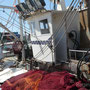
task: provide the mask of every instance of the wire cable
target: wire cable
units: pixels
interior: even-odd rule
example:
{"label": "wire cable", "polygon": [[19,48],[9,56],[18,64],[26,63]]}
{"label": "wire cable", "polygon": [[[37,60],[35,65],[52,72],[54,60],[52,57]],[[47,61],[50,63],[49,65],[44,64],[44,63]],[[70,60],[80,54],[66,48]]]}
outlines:
{"label": "wire cable", "polygon": [[[74,1],[75,0],[73,0],[73,1]],[[66,15],[65,14],[65,16],[66,16]]]}
{"label": "wire cable", "polygon": [[[62,36],[58,41],[56,45],[53,49],[54,53],[55,51],[56,46],[57,47],[59,43],[62,39],[65,34],[68,30],[67,28],[67,31],[64,32]],[[48,54],[43,58],[40,60],[43,60],[53,52],[51,52]],[[72,20],[70,21],[74,21],[73,20],[75,16],[74,16]],[[69,27],[71,24],[70,22],[70,24]],[[76,15],[76,14],[75,13],[75,15]],[[59,45],[59,47],[60,47],[60,46]]]}
{"label": "wire cable", "polygon": [[[54,32],[54,34],[51,35],[51,39],[53,37],[53,39],[55,39],[55,37],[54,37],[56,35],[56,33],[58,33],[59,29],[57,29],[57,27],[62,27],[62,25],[64,24],[64,20],[66,16],[68,16],[69,13],[70,13],[70,10],[72,6],[72,3],[74,5],[77,0],[74,2],[74,0],[71,2],[70,7],[68,9],[67,12],[64,14],[64,16],[62,17],[62,20],[61,20],[62,22],[59,23],[57,27],[55,27],[56,29],[55,29],[56,31]],[[36,58],[39,55],[39,53],[42,53],[40,51],[35,55]],[[46,46],[43,47],[43,49],[49,48]],[[74,4],[73,3],[74,2]],[[40,54],[41,55],[41,54]]]}
{"label": "wire cable", "polygon": [[[61,21],[63,22],[60,22],[60,26],[58,23],[58,27],[62,26],[62,25],[64,22],[64,17],[65,19],[66,15],[67,17],[70,12],[70,10],[69,9],[71,9],[71,5],[70,6],[70,8],[69,8],[63,17]],[[56,31],[54,34],[53,33],[51,37],[54,37],[53,39],[55,39],[55,37],[53,36],[57,35],[55,34],[59,32],[57,31],[60,29],[56,29]],[[73,5],[74,5],[76,1],[75,1]],[[70,4],[72,4],[74,0],[72,2],[72,3]],[[69,11],[69,12],[68,13],[68,11]]]}
{"label": "wire cable", "polygon": [[[54,48],[54,51],[55,49],[59,43],[60,41],[61,40],[66,32],[65,30],[65,32],[62,37],[62,38],[60,38],[58,42]],[[45,59],[48,55],[50,55],[51,52],[43,58],[41,60]],[[81,1],[79,0],[77,4],[78,6],[78,3]],[[74,14],[74,16],[75,16],[75,15]]]}
{"label": "wire cable", "polygon": [[[18,22],[16,23],[20,25],[19,21],[15,20],[15,22]],[[28,29],[25,25],[26,30],[29,31],[29,27]],[[5,15],[6,13],[9,17],[9,14],[5,12]]]}
{"label": "wire cable", "polygon": [[81,63],[86,59],[84,59],[88,54],[90,50],[89,48],[86,53],[84,55],[79,61],[77,65],[77,75],[78,79],[85,83],[88,82],[90,83],[90,81],[89,81],[83,76],[82,75],[82,70],[81,72],[80,68],[83,64]]}
{"label": "wire cable", "polygon": [[[13,13],[12,18],[11,16],[12,12],[12,9],[9,16],[9,17],[5,26],[7,26],[11,20],[13,18],[14,14]],[[5,29],[4,32],[1,38],[1,42],[3,39],[3,35],[4,37]],[[16,0],[14,0],[13,6],[15,4]],[[3,12],[5,12],[4,9]],[[10,16],[11,18],[10,20]]]}
{"label": "wire cable", "polygon": [[12,23],[8,28],[12,27],[14,24],[17,14],[16,14],[12,22]]}
{"label": "wire cable", "polygon": [[[60,34],[60,32],[57,33],[57,37]],[[54,37],[54,41],[56,38],[55,38],[56,36],[51,35]],[[77,3],[75,7],[76,7],[80,0]],[[58,29],[55,31],[59,30],[62,31],[60,29]],[[74,2],[75,5],[76,1]],[[38,53],[37,56],[38,56]],[[61,26],[59,25],[59,26]],[[60,27],[60,28],[62,28]],[[56,35],[54,34],[54,35]],[[70,12],[69,13],[70,13]],[[66,16],[66,15],[65,15]],[[71,18],[71,17],[70,17]],[[61,20],[62,21],[62,20]]]}
{"label": "wire cable", "polygon": [[[3,18],[5,17],[0,16],[0,19],[6,22],[7,22],[7,19]],[[14,26],[18,29],[20,29],[19,25],[14,23],[14,25],[12,26]],[[27,32],[26,33],[31,35],[31,36],[37,38],[29,33],[31,32],[27,31],[23,30],[25,31],[23,32]],[[10,24],[13,24],[13,22],[10,22]],[[25,29],[27,30],[26,27]],[[39,38],[39,40],[40,40],[40,39]]]}
{"label": "wire cable", "polygon": [[[37,37],[30,34],[30,29],[25,26],[24,27],[25,30],[23,31],[26,32],[31,35],[31,36],[36,38]],[[12,25],[14,26],[19,29],[20,29],[20,26],[18,25],[19,23],[17,20],[13,19],[15,23],[16,20],[17,24]],[[0,17],[3,18],[2,21],[4,19],[5,22],[8,20],[1,16]],[[9,14],[7,12],[6,14],[9,16]],[[13,22],[9,22],[12,24],[13,24]],[[39,40],[40,40],[40,39],[39,38]]]}

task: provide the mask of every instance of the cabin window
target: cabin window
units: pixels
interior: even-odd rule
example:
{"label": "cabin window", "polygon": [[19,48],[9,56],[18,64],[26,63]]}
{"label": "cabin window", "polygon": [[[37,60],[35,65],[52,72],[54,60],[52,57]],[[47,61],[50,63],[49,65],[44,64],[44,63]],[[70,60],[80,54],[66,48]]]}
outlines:
{"label": "cabin window", "polygon": [[48,20],[46,19],[39,21],[40,26],[41,34],[46,34],[50,33],[49,29]]}
{"label": "cabin window", "polygon": [[33,35],[35,35],[35,22],[30,22],[30,27],[32,36]]}

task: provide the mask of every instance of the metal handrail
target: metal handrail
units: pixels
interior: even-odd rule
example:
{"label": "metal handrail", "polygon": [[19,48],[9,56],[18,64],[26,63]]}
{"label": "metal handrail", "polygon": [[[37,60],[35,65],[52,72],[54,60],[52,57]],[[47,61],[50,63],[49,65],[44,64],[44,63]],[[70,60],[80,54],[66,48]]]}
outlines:
{"label": "metal handrail", "polygon": [[[78,53],[82,53],[82,55],[83,57],[86,52],[87,54],[87,51],[83,50],[75,50],[69,49],[69,59],[73,59],[78,60],[77,56],[80,56],[78,55],[76,54]],[[74,52],[73,55],[72,57],[72,52]],[[90,52],[90,51],[88,52],[89,54]]]}
{"label": "metal handrail", "polygon": [[[80,52],[85,53],[88,51],[82,50],[75,50],[69,49],[70,52],[79,52],[82,53]],[[89,54],[90,52],[90,51],[88,52]]]}

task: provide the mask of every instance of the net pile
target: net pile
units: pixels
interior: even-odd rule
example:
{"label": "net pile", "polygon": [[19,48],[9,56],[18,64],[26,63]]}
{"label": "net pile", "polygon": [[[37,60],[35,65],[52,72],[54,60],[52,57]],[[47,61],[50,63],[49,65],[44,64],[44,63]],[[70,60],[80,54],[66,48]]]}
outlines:
{"label": "net pile", "polygon": [[54,72],[50,74],[45,75],[45,78],[44,76],[43,81],[42,79],[39,85],[39,90],[66,90],[66,87],[73,84],[75,82],[73,81],[77,79],[74,78],[76,77],[70,74],[65,71],[63,72]]}
{"label": "net pile", "polygon": [[8,80],[1,86],[2,90],[38,90],[38,86],[40,81],[46,72],[42,71],[30,71],[24,74],[22,74],[18,76],[14,77],[9,80]]}
{"label": "net pile", "polygon": [[19,75],[8,80],[1,86],[2,90],[89,90],[85,88],[84,88],[82,83],[76,79],[74,75],[72,75],[66,71],[60,72],[56,72],[48,73],[44,71],[37,70],[35,71],[30,71],[26,73]]}

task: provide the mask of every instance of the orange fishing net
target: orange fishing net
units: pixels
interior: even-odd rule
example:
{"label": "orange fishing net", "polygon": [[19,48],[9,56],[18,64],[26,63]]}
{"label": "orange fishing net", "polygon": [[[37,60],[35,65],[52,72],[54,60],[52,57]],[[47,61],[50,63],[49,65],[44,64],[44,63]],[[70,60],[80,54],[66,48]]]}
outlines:
{"label": "orange fishing net", "polygon": [[38,73],[34,74],[31,75],[16,81],[14,84],[12,84],[8,81],[5,81],[9,84],[8,85],[12,87],[12,90],[14,89],[15,90],[38,90],[38,86],[40,81],[42,78],[42,74]]}

